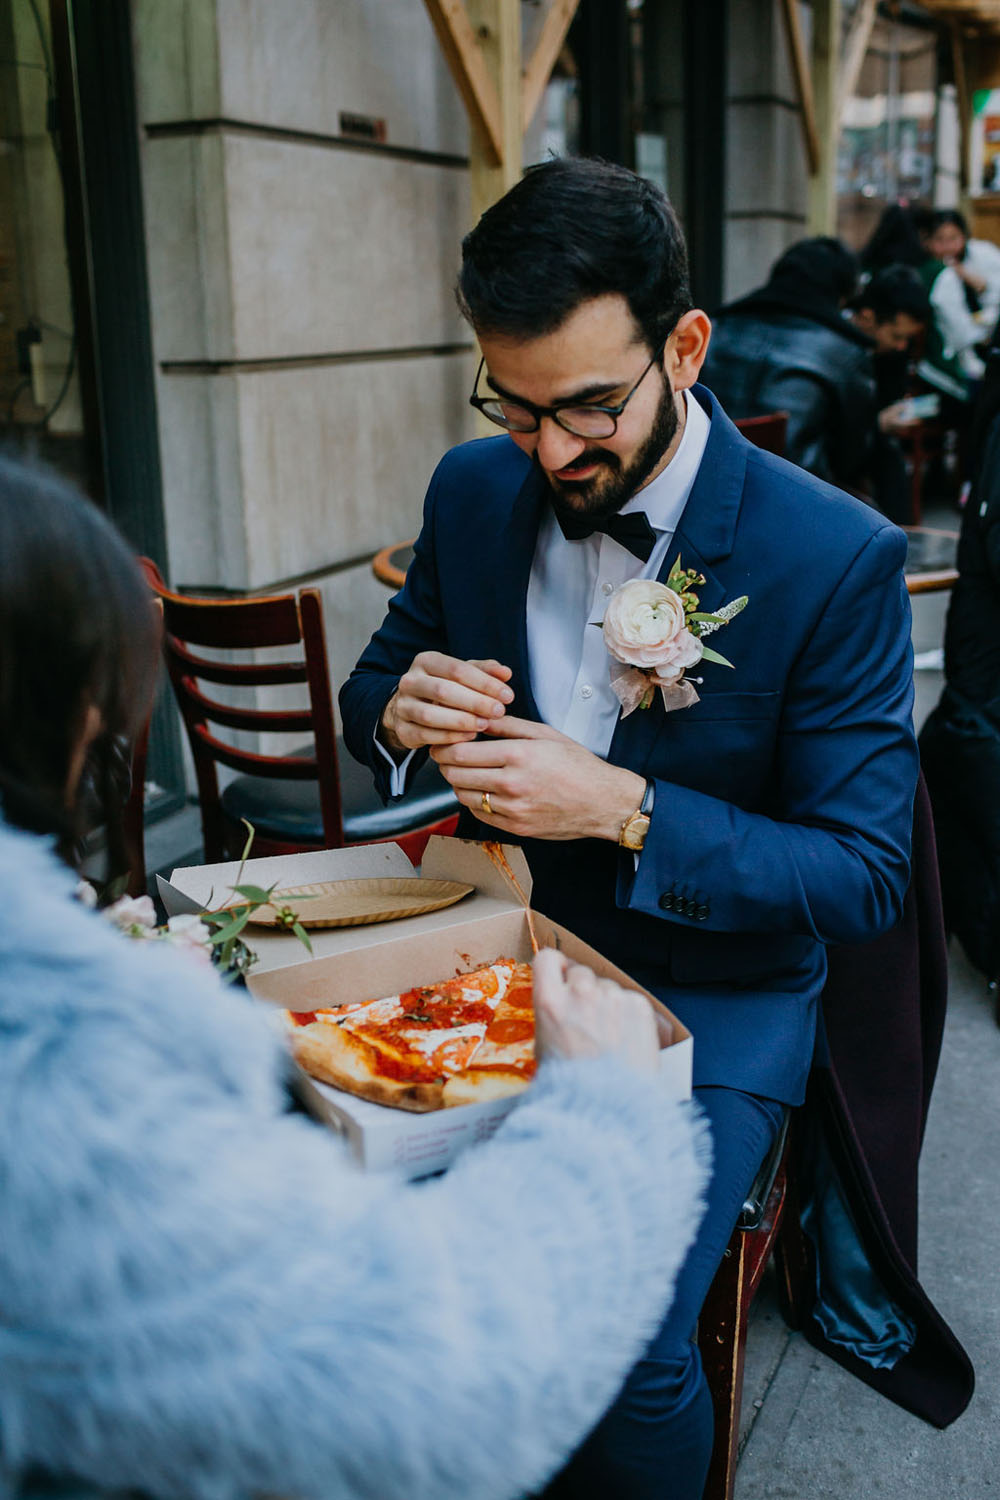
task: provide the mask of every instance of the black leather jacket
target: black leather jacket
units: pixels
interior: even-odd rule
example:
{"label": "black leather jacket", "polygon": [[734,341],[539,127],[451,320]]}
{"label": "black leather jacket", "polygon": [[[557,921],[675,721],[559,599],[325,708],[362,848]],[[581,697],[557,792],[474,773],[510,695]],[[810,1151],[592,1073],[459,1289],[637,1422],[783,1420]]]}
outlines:
{"label": "black leather jacket", "polygon": [[796,312],[750,300],[721,311],[714,320],[708,357],[700,379],[713,391],[731,418],[738,419],[784,410],[790,415],[784,456],[827,481],[846,486],[857,484],[865,473],[878,437],[877,402],[872,341],[845,321],[841,330],[833,319],[821,321]]}

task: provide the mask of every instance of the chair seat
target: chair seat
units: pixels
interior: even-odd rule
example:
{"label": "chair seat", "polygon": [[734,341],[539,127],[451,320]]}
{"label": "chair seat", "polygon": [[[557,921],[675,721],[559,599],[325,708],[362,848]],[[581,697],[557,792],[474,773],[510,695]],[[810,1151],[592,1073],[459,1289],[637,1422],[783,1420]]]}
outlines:
{"label": "chair seat", "polygon": [[[354,760],[338,738],[338,759],[343,811],[344,840],[348,844],[388,840],[447,818],[460,811],[456,796],[433,762],[428,759],[416,775],[406,796],[383,806],[375,790],[371,770]],[[263,838],[321,846],[325,843],[317,783],[265,777],[245,776],[234,779],[221,793],[221,804],[226,816],[236,821],[245,817]]]}

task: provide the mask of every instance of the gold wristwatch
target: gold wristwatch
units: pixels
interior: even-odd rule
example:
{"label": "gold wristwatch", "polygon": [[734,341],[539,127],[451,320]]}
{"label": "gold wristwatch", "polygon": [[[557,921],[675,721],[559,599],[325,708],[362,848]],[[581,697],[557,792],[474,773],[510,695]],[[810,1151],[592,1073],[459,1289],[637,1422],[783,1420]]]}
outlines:
{"label": "gold wristwatch", "polygon": [[653,806],[654,790],[653,782],[647,780],[645,791],[640,805],[622,824],[618,840],[620,846],[636,853],[642,850],[650,825],[650,815]]}

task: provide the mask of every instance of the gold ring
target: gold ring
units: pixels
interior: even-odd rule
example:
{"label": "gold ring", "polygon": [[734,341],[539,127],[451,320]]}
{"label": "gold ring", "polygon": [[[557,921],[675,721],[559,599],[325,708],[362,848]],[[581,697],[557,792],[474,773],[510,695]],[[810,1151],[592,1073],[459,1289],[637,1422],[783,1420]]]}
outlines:
{"label": "gold ring", "polygon": [[481,807],[483,812],[488,816],[492,816],[492,809],[489,791],[483,791],[481,795]]}

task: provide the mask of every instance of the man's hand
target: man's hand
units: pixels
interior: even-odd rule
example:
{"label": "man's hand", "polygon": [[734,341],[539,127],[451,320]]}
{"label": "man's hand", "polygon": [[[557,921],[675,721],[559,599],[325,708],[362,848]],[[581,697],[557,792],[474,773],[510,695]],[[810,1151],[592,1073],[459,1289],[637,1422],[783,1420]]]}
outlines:
{"label": "man's hand", "polygon": [[642,996],[608,979],[600,979],[591,969],[571,963],[554,949],[541,949],[534,961],[534,1005],[536,1021],[536,1046],[539,1058],[554,1057],[572,1059],[613,1055],[643,1074],[657,1071],[660,1047],[670,1042],[669,1023],[655,1016],[652,1008]]}
{"label": "man's hand", "polygon": [[465,661],[435,652],[423,652],[418,655],[400,681],[396,692],[386,705],[381,722],[382,738],[389,748],[396,751],[408,751],[425,746],[452,745],[472,740],[503,714],[514,693],[507,684],[512,670],[494,660]]}
{"label": "man's hand", "polygon": [[[549,726],[506,715],[489,723],[486,739],[434,747],[430,753],[462,803],[482,821],[517,836],[561,840],[589,837],[617,841],[624,820],[640,806],[646,781],[634,772],[609,764]],[[483,793],[489,793],[490,813],[483,807]]]}

